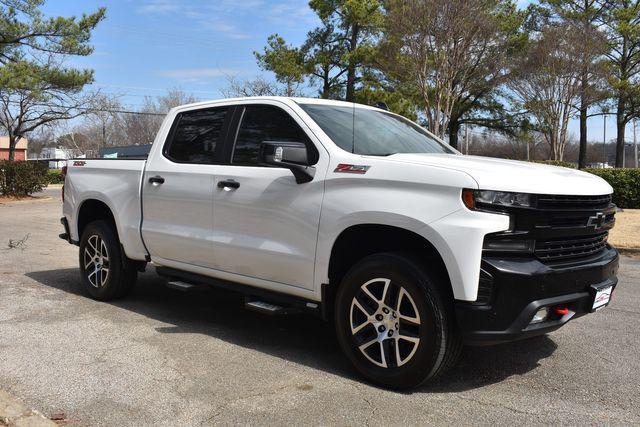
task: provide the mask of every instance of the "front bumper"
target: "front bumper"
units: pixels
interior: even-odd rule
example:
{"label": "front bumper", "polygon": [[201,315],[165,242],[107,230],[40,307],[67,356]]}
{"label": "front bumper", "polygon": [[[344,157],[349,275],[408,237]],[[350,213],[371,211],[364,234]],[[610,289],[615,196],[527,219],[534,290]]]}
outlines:
{"label": "front bumper", "polygon": [[[605,251],[589,261],[583,261],[579,264],[560,266],[550,266],[532,258],[499,258],[483,257],[481,277],[491,295],[487,304],[477,304],[458,301],[455,308],[457,320],[465,342],[470,345],[488,345],[517,340],[547,333],[557,329],[571,320],[591,312],[594,295],[593,285],[604,286],[617,284],[618,256],[616,249],[608,247]],[[569,309],[568,314],[554,316],[540,323],[530,324],[535,313],[542,307],[565,307]]]}

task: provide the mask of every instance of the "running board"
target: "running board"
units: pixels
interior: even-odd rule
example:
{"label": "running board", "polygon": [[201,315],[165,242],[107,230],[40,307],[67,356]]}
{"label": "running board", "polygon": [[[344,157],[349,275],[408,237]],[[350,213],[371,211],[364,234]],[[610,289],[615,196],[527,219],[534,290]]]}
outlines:
{"label": "running board", "polygon": [[189,283],[181,281],[170,281],[167,283],[167,287],[172,289],[181,291],[186,292],[192,290],[196,287],[196,285]]}
{"label": "running board", "polygon": [[168,279],[167,287],[183,291],[193,291],[206,285],[220,288],[240,293],[245,295],[245,308],[269,314],[309,313],[326,319],[326,314],[323,310],[321,302],[311,301],[306,299],[251,286],[232,282],[175,269],[166,267],[156,267],[156,273]]}
{"label": "running board", "polygon": [[279,315],[288,313],[286,308],[284,307],[266,302],[262,301],[246,299],[245,300],[245,308],[249,310],[271,315]]}

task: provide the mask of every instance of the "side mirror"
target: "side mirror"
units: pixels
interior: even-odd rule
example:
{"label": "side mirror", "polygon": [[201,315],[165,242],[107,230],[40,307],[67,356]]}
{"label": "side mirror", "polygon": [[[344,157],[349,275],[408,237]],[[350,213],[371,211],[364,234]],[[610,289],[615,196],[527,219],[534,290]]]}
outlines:
{"label": "side mirror", "polygon": [[309,165],[309,159],[307,147],[304,143],[298,142],[263,141],[261,145],[260,157],[263,162],[267,164],[290,169],[296,179],[297,184],[309,182],[313,179],[315,172],[315,168]]}

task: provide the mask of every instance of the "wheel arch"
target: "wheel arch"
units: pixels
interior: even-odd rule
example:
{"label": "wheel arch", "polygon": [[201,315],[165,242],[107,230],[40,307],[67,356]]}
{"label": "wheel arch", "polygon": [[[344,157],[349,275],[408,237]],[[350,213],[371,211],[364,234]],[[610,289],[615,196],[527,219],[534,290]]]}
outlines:
{"label": "wheel arch", "polygon": [[113,226],[117,238],[119,239],[118,225],[112,210],[110,206],[105,202],[96,198],[87,198],[79,205],[76,217],[77,218],[76,225],[77,225],[78,239],[81,239],[83,232],[87,225],[96,220],[103,220]]}
{"label": "wheel arch", "polygon": [[434,271],[446,280],[446,282],[439,285],[446,296],[453,299],[452,279],[442,256],[434,244],[423,236],[406,228],[390,225],[375,223],[350,225],[340,233],[332,244],[328,265],[328,284],[323,285],[322,293],[323,307],[332,308],[336,291],[343,277],[351,267],[367,256],[382,252],[409,252],[430,263]]}

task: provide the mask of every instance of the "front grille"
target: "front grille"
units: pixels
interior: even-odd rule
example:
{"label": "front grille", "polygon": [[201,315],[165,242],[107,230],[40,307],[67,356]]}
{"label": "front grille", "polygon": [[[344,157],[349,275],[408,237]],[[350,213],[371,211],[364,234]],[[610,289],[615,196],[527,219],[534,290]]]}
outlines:
{"label": "front grille", "polygon": [[[551,265],[578,264],[582,262],[589,262],[608,248],[607,240],[608,232],[615,224],[615,206],[610,195],[585,196],[537,194],[531,207],[514,207],[502,208],[501,212],[510,215],[510,230],[490,234],[485,237],[483,252],[485,256],[516,257],[533,257],[543,263]],[[512,242],[523,241],[520,249]]]}
{"label": "front grille", "polygon": [[539,195],[537,199],[537,207],[540,209],[599,209],[608,207],[612,200],[611,195],[589,196],[559,195]]}
{"label": "front grille", "polygon": [[536,241],[535,250],[535,254],[537,258],[544,262],[548,262],[561,261],[590,256],[595,254],[605,249],[607,242],[608,232],[604,232],[596,235],[578,237],[567,239],[557,239],[542,241]]}

